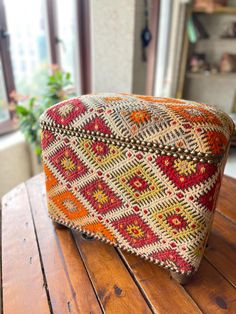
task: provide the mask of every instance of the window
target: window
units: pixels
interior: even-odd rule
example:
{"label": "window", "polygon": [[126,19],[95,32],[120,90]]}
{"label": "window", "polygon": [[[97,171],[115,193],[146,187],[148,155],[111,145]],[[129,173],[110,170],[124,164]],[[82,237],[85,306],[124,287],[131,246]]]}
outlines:
{"label": "window", "polygon": [[57,36],[58,42],[59,62],[63,70],[67,71],[71,73],[71,78],[73,83],[76,87],[77,93],[81,92],[80,91],[80,77],[78,72],[79,64],[79,56],[78,41],[76,40],[78,37],[77,13],[75,0],[56,0],[57,24]]}
{"label": "window", "polygon": [[5,90],[5,86],[3,76],[3,72],[1,58],[0,61],[0,122],[3,121],[8,120],[9,118],[9,113],[8,109],[6,93]]}
{"label": "window", "polygon": [[10,50],[16,89],[18,93],[31,96],[40,94],[48,72],[49,58],[47,40],[45,11],[44,0],[23,0],[19,1],[11,0],[5,0],[5,7],[8,30],[10,34]]}
{"label": "window", "polygon": [[[0,99],[0,133],[2,133],[3,121],[11,118],[15,115],[10,112],[9,104],[10,100],[9,94],[14,90],[19,94],[30,96],[40,96],[43,91],[51,63],[57,63],[61,66],[63,70],[70,72],[72,81],[78,94],[82,92],[90,92],[90,79],[89,20],[89,5],[87,0],[23,0],[19,1],[13,0],[0,0]],[[80,51],[82,51],[84,62],[80,65]],[[82,44],[79,44],[79,38]]]}

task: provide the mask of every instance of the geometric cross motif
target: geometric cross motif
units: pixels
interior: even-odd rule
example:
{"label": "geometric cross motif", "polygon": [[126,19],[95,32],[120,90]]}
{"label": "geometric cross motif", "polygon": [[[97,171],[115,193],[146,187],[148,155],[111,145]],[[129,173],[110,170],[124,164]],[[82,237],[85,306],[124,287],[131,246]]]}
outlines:
{"label": "geometric cross motif", "polygon": [[205,181],[213,175],[217,170],[217,165],[198,162],[199,163],[193,163],[193,161],[183,160],[170,156],[158,156],[156,160],[157,165],[159,166],[162,171],[172,182],[176,186],[180,189],[184,190],[190,188],[195,185],[197,185]]}
{"label": "geometric cross motif", "polygon": [[149,199],[157,196],[162,190],[162,186],[160,182],[156,179],[154,179],[152,174],[147,170],[143,167],[138,164],[137,165],[130,167],[130,169],[126,171],[122,171],[122,174],[119,176],[114,176],[114,179],[118,181],[124,192],[128,192],[132,199],[136,201],[145,201]]}
{"label": "geometric cross motif", "polygon": [[85,113],[87,109],[86,108],[82,102],[77,99],[72,99],[59,104],[48,109],[48,114],[52,120],[53,120],[58,124],[67,125],[77,117]]}
{"label": "geometric cross motif", "polygon": [[90,140],[85,139],[81,141],[80,146],[84,151],[87,156],[92,158],[93,161],[99,166],[104,166],[111,163],[111,162],[116,160],[120,161],[120,159],[122,152],[120,148],[114,145],[109,144],[109,145],[99,141],[94,142]]}
{"label": "geometric cross motif", "polygon": [[74,181],[82,176],[87,173],[87,168],[73,151],[70,147],[62,147],[62,148],[58,150],[56,154],[52,157],[49,159],[63,177],[70,182]]}
{"label": "geometric cross motif", "polygon": [[111,131],[109,127],[108,127],[103,119],[96,117],[90,121],[85,125],[82,127],[86,130],[91,131],[98,131],[105,134],[111,134]]}
{"label": "geometric cross motif", "polygon": [[158,207],[151,215],[153,221],[159,230],[162,230],[163,234],[164,234],[170,239],[176,240],[181,242],[182,240],[186,240],[190,235],[195,236],[201,233],[205,228],[203,224],[196,220],[192,214],[188,211],[188,206],[179,202],[174,204],[170,204],[166,203],[162,205],[162,208]]}
{"label": "geometric cross motif", "polygon": [[117,112],[119,111],[114,111],[114,116],[118,114],[120,118],[119,124],[123,127],[129,130],[132,135],[137,135],[138,133],[142,134],[143,132],[147,132],[152,129],[158,127],[156,126],[161,127],[161,125],[166,124],[168,120],[168,118],[165,113],[161,108],[156,109],[156,110],[155,114],[152,113],[149,106],[147,106],[142,109],[138,108],[136,109],[135,107],[131,109],[127,110],[128,109]]}
{"label": "geometric cross motif", "polygon": [[147,224],[137,215],[135,214],[131,214],[133,215],[126,216],[116,220],[112,223],[113,225],[118,231],[128,242],[133,248],[138,248],[142,247],[146,245],[152,244],[158,241],[158,237],[153,232]]}
{"label": "geometric cross motif", "polygon": [[94,209],[95,209],[101,214],[105,214],[110,211],[119,207],[122,206],[122,202],[108,186],[107,184],[100,179],[97,179],[91,182],[90,182],[80,190],[81,194],[90,202]]}
{"label": "geometric cross motif", "polygon": [[141,109],[143,110],[138,109],[140,110],[132,111],[130,115],[129,113],[129,118],[133,121],[138,124],[141,124],[149,121],[151,117],[150,113],[146,110]]}

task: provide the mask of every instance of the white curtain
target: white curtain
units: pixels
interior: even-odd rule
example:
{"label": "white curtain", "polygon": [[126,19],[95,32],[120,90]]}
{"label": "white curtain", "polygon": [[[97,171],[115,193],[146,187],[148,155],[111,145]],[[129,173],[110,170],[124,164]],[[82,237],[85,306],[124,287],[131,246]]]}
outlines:
{"label": "white curtain", "polygon": [[161,0],[160,7],[160,14],[157,39],[157,50],[155,74],[154,89],[154,95],[164,97],[175,97],[177,88],[179,67],[181,60],[181,55],[185,23],[186,4],[192,0]]}

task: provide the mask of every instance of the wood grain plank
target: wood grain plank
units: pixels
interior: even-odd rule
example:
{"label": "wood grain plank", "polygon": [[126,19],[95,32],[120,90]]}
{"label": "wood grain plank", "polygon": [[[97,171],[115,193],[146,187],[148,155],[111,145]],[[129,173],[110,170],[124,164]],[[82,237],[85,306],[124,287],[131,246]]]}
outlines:
{"label": "wood grain plank", "polygon": [[106,313],[151,313],[150,309],[138,288],[129,273],[115,249],[111,246],[96,240],[90,241],[83,240],[79,232],[73,231],[74,237],[78,248],[86,266],[103,308]]}
{"label": "wood grain plank", "polygon": [[19,313],[26,314],[36,313],[34,314],[50,313],[47,295],[45,288],[45,283],[42,271],[33,222],[29,204],[25,185],[22,184],[3,197],[2,224],[2,272],[3,294],[3,312],[6,314]]}
{"label": "wood grain plank", "polygon": [[234,196],[236,192],[236,181],[235,179],[228,176],[223,176],[222,183],[216,208],[220,212],[230,219],[231,221],[236,223],[236,209],[234,200]]}
{"label": "wood grain plank", "polygon": [[221,236],[232,248],[232,249],[236,250],[236,225],[232,224],[228,219],[221,215],[223,214],[216,212],[215,211],[213,223],[213,224],[212,228],[218,231],[217,232],[221,234]]}
{"label": "wood grain plank", "polygon": [[[180,313],[184,314],[195,313],[201,313],[200,309],[193,301],[189,295],[182,286],[177,283],[176,281],[171,279],[169,272],[160,267],[156,265],[146,261],[134,255],[127,253],[123,251],[119,250],[119,252],[124,260],[127,266],[133,274],[134,277],[137,283],[141,288],[144,292],[152,305],[160,314],[173,313]],[[171,297],[167,299],[168,294]]]}
{"label": "wood grain plank", "polygon": [[235,288],[236,286],[236,226],[229,220],[223,216],[219,213],[215,213],[215,216],[213,222],[212,230],[209,239],[208,243],[208,247],[205,251],[205,255],[207,259]]}
{"label": "wood grain plank", "polygon": [[44,267],[45,275],[47,279],[48,289],[51,301],[52,308],[54,313],[101,313],[101,309],[88,276],[73,239],[71,233],[68,229],[56,229],[47,213],[47,209],[44,188],[44,183],[43,176],[39,175],[26,182],[36,229]]}
{"label": "wood grain plank", "polygon": [[236,313],[236,290],[204,257],[199,270],[190,283],[185,286],[186,290],[192,298],[198,305],[204,313],[208,314],[235,313]]}
{"label": "wood grain plank", "polygon": [[209,262],[236,288],[236,250],[233,249],[215,229],[213,229],[209,238],[207,250],[206,248],[204,255]]}

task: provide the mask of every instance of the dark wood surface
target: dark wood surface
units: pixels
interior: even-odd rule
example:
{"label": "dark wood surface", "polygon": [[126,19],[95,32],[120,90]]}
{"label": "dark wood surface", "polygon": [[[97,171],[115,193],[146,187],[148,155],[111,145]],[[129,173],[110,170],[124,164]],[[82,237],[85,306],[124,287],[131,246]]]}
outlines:
{"label": "dark wood surface", "polygon": [[181,313],[236,313],[236,210],[235,206],[236,190],[236,180],[228,177],[224,177],[217,208],[209,241],[200,269],[190,283],[183,287],[170,278],[168,271],[125,252],[95,240],[84,240],[78,232],[56,228],[48,217],[43,176],[39,175],[20,185],[7,194],[2,201],[2,285],[3,313],[41,314],[48,313],[136,313]]}

